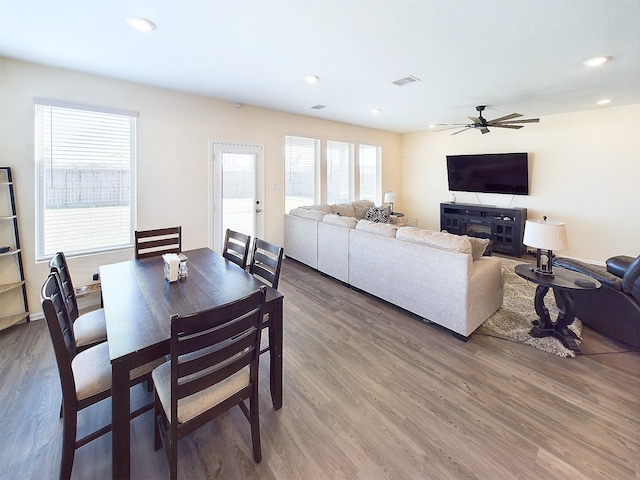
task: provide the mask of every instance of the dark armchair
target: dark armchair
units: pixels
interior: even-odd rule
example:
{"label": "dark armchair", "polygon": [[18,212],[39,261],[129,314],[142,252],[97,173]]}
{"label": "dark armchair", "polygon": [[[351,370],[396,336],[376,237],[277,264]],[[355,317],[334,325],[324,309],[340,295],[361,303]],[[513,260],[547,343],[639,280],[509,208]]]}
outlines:
{"label": "dark armchair", "polygon": [[640,348],[640,257],[618,256],[606,260],[606,267],[592,265],[572,259],[560,258],[554,260],[554,265],[578,272],[593,277],[602,283],[602,287],[596,291],[588,290],[572,292],[572,296],[575,302],[576,316],[585,324],[597,331],[617,340]]}

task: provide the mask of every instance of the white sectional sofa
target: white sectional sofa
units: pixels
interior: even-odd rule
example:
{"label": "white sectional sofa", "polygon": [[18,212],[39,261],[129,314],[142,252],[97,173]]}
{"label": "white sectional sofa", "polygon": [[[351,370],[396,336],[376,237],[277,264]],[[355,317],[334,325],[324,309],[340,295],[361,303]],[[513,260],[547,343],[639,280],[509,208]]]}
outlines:
{"label": "white sectional sofa", "polygon": [[427,320],[445,327],[464,339],[468,338],[484,321],[502,305],[503,293],[503,282],[500,259],[482,256],[483,249],[475,239],[398,225],[376,223],[361,219],[328,213],[326,208],[316,208],[298,209],[285,216],[285,251],[286,255],[345,283],[394,304]]}

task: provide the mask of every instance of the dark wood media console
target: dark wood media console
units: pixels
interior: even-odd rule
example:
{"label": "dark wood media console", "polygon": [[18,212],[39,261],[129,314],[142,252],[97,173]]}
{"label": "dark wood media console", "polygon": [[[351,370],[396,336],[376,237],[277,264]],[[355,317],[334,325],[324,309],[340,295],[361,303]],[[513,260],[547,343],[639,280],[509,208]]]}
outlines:
{"label": "dark wood media console", "polygon": [[440,204],[440,228],[454,234],[492,239],[494,251],[519,257],[526,251],[522,242],[525,222],[527,218],[527,209],[471,204],[464,204],[447,202]]}

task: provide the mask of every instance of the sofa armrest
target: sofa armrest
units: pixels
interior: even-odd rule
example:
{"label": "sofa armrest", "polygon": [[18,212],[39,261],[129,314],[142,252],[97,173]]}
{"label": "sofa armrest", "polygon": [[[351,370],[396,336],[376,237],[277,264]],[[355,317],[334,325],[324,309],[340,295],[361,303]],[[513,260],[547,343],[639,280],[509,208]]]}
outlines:
{"label": "sofa armrest", "polygon": [[612,288],[616,290],[622,290],[622,280],[613,274],[608,272],[605,267],[585,263],[577,260],[566,258],[555,258],[553,262],[553,266],[561,267],[570,270],[589,276]]}
{"label": "sofa armrest", "polygon": [[620,278],[623,278],[626,272],[635,259],[629,256],[615,256],[610,258],[606,262],[606,268],[608,272]]}
{"label": "sofa armrest", "polygon": [[640,302],[640,256],[634,260],[628,268],[623,279],[622,283],[623,291],[633,296],[636,301]]}

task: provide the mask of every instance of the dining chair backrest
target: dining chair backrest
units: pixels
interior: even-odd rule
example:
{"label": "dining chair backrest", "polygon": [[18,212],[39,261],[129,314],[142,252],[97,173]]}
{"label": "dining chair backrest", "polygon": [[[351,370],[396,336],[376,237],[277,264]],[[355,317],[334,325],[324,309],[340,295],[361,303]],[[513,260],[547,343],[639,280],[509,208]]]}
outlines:
{"label": "dining chair backrest", "polygon": [[181,226],[157,229],[135,231],[135,258],[138,259],[162,255],[166,253],[179,253],[182,251],[181,230]]}
{"label": "dining chair backrest", "polygon": [[41,304],[50,334],[53,346],[62,386],[63,398],[68,394],[71,401],[75,401],[75,383],[71,363],[76,354],[76,349],[72,323],[69,317],[57,272],[51,272],[41,288]]}
{"label": "dining chair backrest", "polygon": [[49,264],[50,271],[56,273],[60,282],[61,290],[70,319],[72,323],[79,317],[79,310],[74,288],[64,253],[58,251],[50,261]]}
{"label": "dining chair backrest", "polygon": [[261,239],[256,238],[254,242],[253,251],[249,268],[249,273],[262,279],[267,281],[269,285],[275,289],[278,288],[279,279],[284,251],[283,247],[274,244]]}
{"label": "dining chair backrest", "polygon": [[251,237],[242,233],[227,229],[225,235],[225,239],[223,247],[223,256],[227,259],[239,265],[243,270],[246,269]]}
{"label": "dining chair backrest", "polygon": [[[203,311],[183,316],[175,315],[171,317],[170,363],[159,366],[152,372],[156,391],[156,409],[155,448],[159,449],[162,445],[161,437],[166,437],[165,444],[169,458],[170,478],[177,478],[178,440],[238,404],[250,423],[254,459],[258,464],[261,460],[258,384],[259,352],[262,324],[262,309],[266,296],[266,287],[262,286],[251,294],[227,304]],[[247,397],[251,401],[248,409],[244,402]],[[168,426],[160,418],[169,418]]]}
{"label": "dining chair backrest", "polygon": [[172,425],[177,425],[177,406],[179,400],[219,383],[250,364],[252,382],[257,383],[258,363],[258,352],[261,328],[261,311],[266,295],[265,286],[244,297],[230,303],[204,311],[184,316],[174,315],[171,320],[171,338],[170,342],[172,395],[171,402]]}

